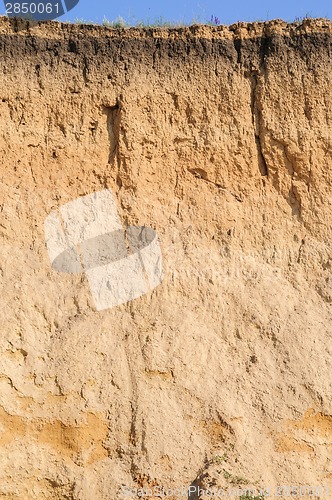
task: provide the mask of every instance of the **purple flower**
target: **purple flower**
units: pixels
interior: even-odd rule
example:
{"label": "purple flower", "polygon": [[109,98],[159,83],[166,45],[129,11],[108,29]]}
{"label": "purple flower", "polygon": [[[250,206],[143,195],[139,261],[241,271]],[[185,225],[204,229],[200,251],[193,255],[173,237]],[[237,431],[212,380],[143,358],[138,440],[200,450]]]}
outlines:
{"label": "purple flower", "polygon": [[219,25],[221,24],[220,19],[216,16],[211,15],[211,21],[210,19],[211,24]]}

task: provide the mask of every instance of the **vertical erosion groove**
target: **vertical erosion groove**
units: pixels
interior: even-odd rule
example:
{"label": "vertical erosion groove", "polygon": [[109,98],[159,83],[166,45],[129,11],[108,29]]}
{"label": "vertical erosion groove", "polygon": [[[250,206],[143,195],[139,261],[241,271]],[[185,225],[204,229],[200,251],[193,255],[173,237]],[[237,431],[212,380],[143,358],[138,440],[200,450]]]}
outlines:
{"label": "vertical erosion groove", "polygon": [[256,71],[250,76],[251,86],[251,107],[252,121],[255,137],[255,141],[257,150],[258,164],[259,169],[262,176],[268,176],[268,167],[264,155],[262,147],[261,138],[261,119],[261,112],[257,105],[257,93],[258,77]]}
{"label": "vertical erosion groove", "polygon": [[121,107],[118,99],[114,106],[104,106],[105,111],[107,120],[107,130],[109,141],[109,151],[108,164],[116,164],[118,172],[116,181],[120,190],[122,186],[122,183],[120,173],[120,162],[119,139],[120,135],[121,115]]}
{"label": "vertical erosion groove", "polygon": [[104,107],[107,119],[107,129],[109,140],[109,146],[110,144],[109,152],[109,156],[108,163],[112,163],[118,156],[118,151],[120,127],[121,115],[120,106],[118,102],[114,106]]}

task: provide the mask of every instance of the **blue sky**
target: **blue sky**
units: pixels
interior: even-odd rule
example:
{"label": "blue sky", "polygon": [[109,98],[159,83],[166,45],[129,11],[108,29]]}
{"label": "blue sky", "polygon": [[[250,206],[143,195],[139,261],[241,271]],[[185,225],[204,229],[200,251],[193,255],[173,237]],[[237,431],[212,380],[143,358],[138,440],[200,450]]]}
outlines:
{"label": "blue sky", "polygon": [[[241,21],[265,20],[279,18],[290,21],[298,17],[303,17],[307,15],[314,17],[325,17],[332,18],[332,0],[324,0],[311,1],[303,0],[280,0],[271,2],[258,0],[253,1],[247,0],[226,1],[208,0],[123,0],[119,1],[101,0],[80,0],[79,4],[69,13],[65,14],[60,20],[74,20],[78,18],[101,22],[105,15],[109,20],[113,20],[120,16],[132,23],[143,20],[152,22],[157,18],[161,17],[165,20],[177,22],[190,22],[194,19],[204,22],[210,19],[211,15],[217,16],[223,25]],[[5,13],[4,3],[1,3],[1,14]]]}

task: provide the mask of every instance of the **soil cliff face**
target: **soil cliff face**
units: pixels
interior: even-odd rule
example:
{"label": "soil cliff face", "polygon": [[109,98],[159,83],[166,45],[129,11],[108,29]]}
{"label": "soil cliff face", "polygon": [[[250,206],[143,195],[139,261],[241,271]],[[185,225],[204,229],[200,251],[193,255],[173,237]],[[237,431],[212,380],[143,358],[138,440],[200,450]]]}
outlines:
{"label": "soil cliff face", "polygon": [[[0,497],[15,499],[120,499],[124,487],[222,487],[226,489],[247,484],[274,489],[277,485],[332,486],[331,330],[331,229],[332,23],[321,19],[290,25],[280,21],[219,27],[193,27],[174,30],[154,29],[111,30],[106,28],[46,23],[33,27],[0,20],[0,140],[1,174],[0,205],[1,258]],[[154,291],[122,306],[96,312],[85,275],[58,274],[51,266],[45,244],[44,221],[48,214],[71,200],[106,188],[113,190],[123,224],[149,226],[158,232],[163,258],[164,280]]]}

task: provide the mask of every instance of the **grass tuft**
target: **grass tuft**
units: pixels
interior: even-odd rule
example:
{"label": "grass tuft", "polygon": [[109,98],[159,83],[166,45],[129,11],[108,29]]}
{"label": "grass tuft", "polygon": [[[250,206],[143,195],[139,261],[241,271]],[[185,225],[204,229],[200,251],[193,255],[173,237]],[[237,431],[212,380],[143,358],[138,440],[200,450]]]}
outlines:
{"label": "grass tuft", "polygon": [[145,28],[177,28],[186,27],[199,24],[204,25],[208,25],[217,26],[221,24],[220,19],[216,16],[212,15],[209,21],[201,21],[197,18],[194,18],[191,22],[179,21],[175,22],[166,20],[161,16],[160,16],[154,20],[150,20],[149,18],[145,20],[135,20],[134,22],[130,22],[119,16],[114,20],[109,20],[105,15],[102,22],[102,23],[91,21],[84,20],[83,18],[79,18],[75,19],[74,23],[77,24],[101,25],[103,26],[117,29],[118,28],[128,28],[132,27]]}
{"label": "grass tuft", "polygon": [[[87,20],[80,18],[75,19],[74,23],[76,24],[100,26],[100,25],[111,28],[118,29],[129,28],[133,27],[140,28],[178,28],[187,27],[195,25],[205,25],[218,27],[222,25],[221,19],[217,16],[213,15],[207,20],[201,20],[199,17],[193,18],[191,22],[186,22],[185,20],[179,21],[169,21],[160,16],[153,20],[148,18],[144,20],[134,19],[130,22],[119,15],[115,20],[109,20],[105,15],[101,23],[97,21]],[[292,21],[288,21],[291,23],[299,24],[308,19],[315,19],[309,11],[303,16],[297,17]],[[268,19],[259,19],[249,22],[268,22]],[[323,18],[324,19],[329,20],[328,16]],[[70,21],[66,21],[67,23],[71,23]]]}

